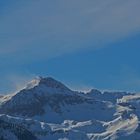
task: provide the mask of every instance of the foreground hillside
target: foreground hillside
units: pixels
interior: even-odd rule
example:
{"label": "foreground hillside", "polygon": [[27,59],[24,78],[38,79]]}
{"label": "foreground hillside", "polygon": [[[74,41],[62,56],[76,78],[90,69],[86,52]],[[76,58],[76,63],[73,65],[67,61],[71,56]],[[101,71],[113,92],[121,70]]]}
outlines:
{"label": "foreground hillside", "polygon": [[60,82],[53,79],[49,77],[45,78],[39,77],[28,83],[26,87],[20,91],[16,93],[4,96],[0,96],[0,140],[61,140],[125,140],[123,139],[132,140],[139,140],[140,136],[140,126],[139,122],[140,118],[140,95],[138,94],[123,92],[100,92],[99,90],[93,89],[87,93],[73,91]]}

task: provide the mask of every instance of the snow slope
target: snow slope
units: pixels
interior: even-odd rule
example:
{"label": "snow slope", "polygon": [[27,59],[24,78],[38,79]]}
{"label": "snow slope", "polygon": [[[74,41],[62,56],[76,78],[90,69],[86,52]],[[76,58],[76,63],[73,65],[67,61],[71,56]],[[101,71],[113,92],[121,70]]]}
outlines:
{"label": "snow slope", "polygon": [[60,82],[50,77],[46,78],[38,77],[31,81],[25,88],[18,92],[13,94],[2,96],[0,99],[0,139],[9,140],[19,140],[30,139],[47,140],[45,139],[54,140],[125,140],[123,139],[132,140],[139,140],[140,136],[140,127],[139,123],[140,115],[140,95],[138,94],[123,92],[102,92],[98,90],[94,89],[87,93],[73,91]]}

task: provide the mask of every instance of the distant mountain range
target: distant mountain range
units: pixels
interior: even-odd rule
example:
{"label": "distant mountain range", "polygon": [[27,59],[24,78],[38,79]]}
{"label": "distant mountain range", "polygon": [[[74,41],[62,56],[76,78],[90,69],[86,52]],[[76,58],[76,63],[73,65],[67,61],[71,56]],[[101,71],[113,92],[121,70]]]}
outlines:
{"label": "distant mountain range", "polygon": [[1,96],[0,97],[0,140],[140,140],[140,94],[124,92],[107,92],[109,91],[102,92],[96,89],[92,89],[91,91],[86,93],[82,92],[74,91],[70,89],[66,86],[60,82],[50,77],[45,78],[39,77],[33,80],[24,88],[17,93]]}

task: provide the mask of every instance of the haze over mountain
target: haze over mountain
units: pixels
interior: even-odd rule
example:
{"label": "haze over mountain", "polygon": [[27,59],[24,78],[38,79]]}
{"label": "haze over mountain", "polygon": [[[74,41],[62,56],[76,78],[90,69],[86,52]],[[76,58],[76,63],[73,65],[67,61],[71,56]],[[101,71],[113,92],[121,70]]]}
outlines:
{"label": "haze over mountain", "polygon": [[60,82],[50,77],[45,78],[39,77],[34,79],[30,82],[21,90],[13,94],[5,95],[0,97],[0,140],[47,140],[45,139],[53,140],[125,140],[123,139],[132,140],[139,140],[140,134],[140,126],[139,122],[140,118],[140,95],[135,93],[119,92],[110,92],[108,91],[102,92],[96,89],[92,89],[91,91],[86,93],[82,92],[74,91],[70,89],[66,86]]}

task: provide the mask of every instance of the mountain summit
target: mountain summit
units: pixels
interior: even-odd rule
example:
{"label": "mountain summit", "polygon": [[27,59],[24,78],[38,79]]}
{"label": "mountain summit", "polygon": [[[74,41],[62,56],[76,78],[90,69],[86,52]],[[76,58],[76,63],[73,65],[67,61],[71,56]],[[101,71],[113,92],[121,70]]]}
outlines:
{"label": "mountain summit", "polygon": [[51,77],[49,77],[45,78],[40,76],[38,77],[37,77],[27,84],[26,89],[30,89],[38,86],[51,88],[54,89],[65,90],[69,90],[70,92],[70,89],[65,86],[65,85],[60,82],[56,80]]}

